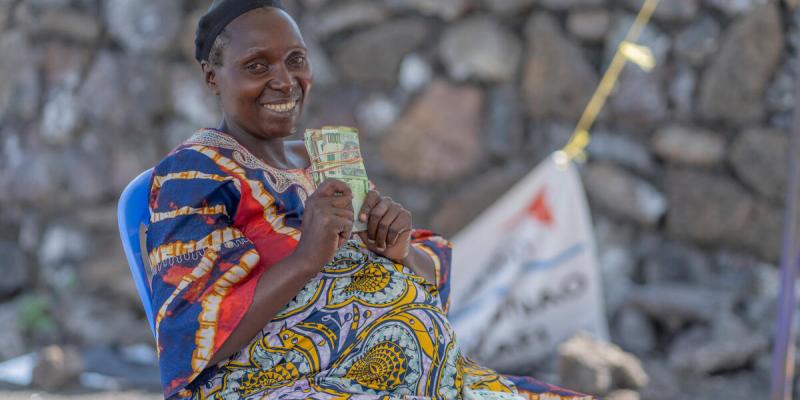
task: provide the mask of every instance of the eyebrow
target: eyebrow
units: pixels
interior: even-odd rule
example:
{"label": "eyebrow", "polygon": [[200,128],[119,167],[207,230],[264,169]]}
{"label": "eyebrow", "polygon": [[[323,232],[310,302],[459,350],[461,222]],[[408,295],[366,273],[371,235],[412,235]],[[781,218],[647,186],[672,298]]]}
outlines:
{"label": "eyebrow", "polygon": [[[252,47],[245,50],[242,56],[238,58],[238,61],[246,60],[262,53],[268,52],[272,49],[264,47]],[[301,51],[306,52],[307,48],[301,45],[298,45],[288,48],[289,52],[297,51]]]}

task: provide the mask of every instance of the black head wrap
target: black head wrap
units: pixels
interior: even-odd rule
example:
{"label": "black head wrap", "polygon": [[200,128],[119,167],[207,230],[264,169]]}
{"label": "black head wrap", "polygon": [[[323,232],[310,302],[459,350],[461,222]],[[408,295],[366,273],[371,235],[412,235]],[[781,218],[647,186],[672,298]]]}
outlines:
{"label": "black head wrap", "polygon": [[219,34],[223,31],[228,24],[238,17],[254,9],[265,7],[271,7],[285,10],[280,0],[215,0],[205,15],[200,19],[196,34],[195,42],[196,50],[195,57],[198,62],[207,61],[214,43]]}

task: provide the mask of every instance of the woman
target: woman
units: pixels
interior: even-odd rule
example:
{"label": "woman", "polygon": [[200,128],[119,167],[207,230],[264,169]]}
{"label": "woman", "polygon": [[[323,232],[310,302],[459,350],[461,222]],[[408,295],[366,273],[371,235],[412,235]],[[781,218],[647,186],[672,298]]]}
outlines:
{"label": "woman", "polygon": [[152,286],[162,381],[166,398],[279,399],[465,398],[494,399],[543,398],[579,398],[583,396],[525,379],[509,379],[475,365],[461,355],[446,315],[449,243],[427,232],[412,229],[411,214],[389,198],[370,191],[359,218],[368,224],[368,230],[352,236],[353,216],[350,189],[340,181],[330,180],[313,189],[304,144],[283,140],[292,134],[313,82],[307,51],[296,24],[276,0],[217,0],[200,23],[197,36],[197,55],[208,87],[219,97],[224,117],[218,129],[202,129],[173,151],[155,168],[150,194],[151,223],[146,244],[153,269]]}

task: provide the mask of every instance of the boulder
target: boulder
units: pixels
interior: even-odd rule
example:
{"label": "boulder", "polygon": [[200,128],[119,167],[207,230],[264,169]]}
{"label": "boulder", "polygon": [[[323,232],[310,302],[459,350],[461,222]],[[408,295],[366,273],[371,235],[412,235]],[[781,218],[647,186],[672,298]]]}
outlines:
{"label": "boulder", "polygon": [[606,11],[601,9],[591,9],[587,10],[577,10],[568,14],[567,24],[568,30],[571,35],[581,40],[589,42],[602,42],[610,28],[611,20],[610,14]]}
{"label": "boulder", "polygon": [[460,81],[471,79],[492,82],[508,82],[515,78],[522,57],[522,45],[517,37],[497,21],[489,17],[472,17],[448,27],[444,33],[440,46],[440,55],[451,77],[455,80]]}
{"label": "boulder", "polygon": [[595,395],[603,395],[609,393],[614,389],[638,389],[647,385],[649,378],[638,359],[634,356],[623,351],[617,346],[594,339],[585,334],[579,334],[561,345],[558,350],[560,380],[565,387]]}
{"label": "boulder", "polygon": [[[370,86],[391,87],[395,85],[401,62],[405,55],[415,50],[429,36],[429,25],[423,20],[413,18],[392,21],[359,33],[349,38],[337,47],[334,58],[335,62],[345,77],[355,83]],[[391,42],[391,46],[386,45]]]}
{"label": "boulder", "polygon": [[784,47],[784,38],[781,26],[781,20],[777,5],[771,3],[754,8],[736,22],[727,30],[719,53],[705,72],[701,83],[699,108],[704,118],[713,121],[719,121],[735,125],[739,125],[757,122],[765,116],[764,95],[773,74],[779,63]]}
{"label": "boulder", "polygon": [[615,215],[631,220],[646,226],[654,226],[667,210],[667,201],[664,195],[656,188],[647,182],[611,164],[590,164],[584,171],[584,180],[587,192],[593,203]]}
{"label": "boulder", "polygon": [[789,160],[790,136],[784,132],[761,128],[753,128],[743,132],[733,142],[729,156],[729,161],[737,175],[747,186],[753,189],[758,193],[778,203],[785,201]]}
{"label": "boulder", "polygon": [[[524,73],[523,88],[529,116],[535,119],[544,119],[552,117],[575,120],[581,115],[595,89],[598,78],[596,73],[586,59],[578,46],[564,36],[557,22],[551,15],[544,13],[537,13],[530,18],[526,27],[526,36],[528,43],[528,57]],[[558,0],[559,3],[566,3],[562,0]]]}
{"label": "boulder", "polygon": [[706,129],[685,125],[669,125],[656,132],[651,141],[651,146],[655,154],[666,161],[701,167],[708,167],[720,164],[724,160],[726,151],[726,142],[724,137]]}
{"label": "boulder", "polygon": [[407,114],[400,119],[391,132],[382,141],[380,151],[387,164],[395,175],[404,179],[431,183],[449,181],[461,177],[475,168],[483,155],[479,135],[482,124],[483,94],[478,88],[470,86],[455,86],[442,81],[434,81],[422,95],[411,105]]}
{"label": "boulder", "polygon": [[116,39],[127,49],[134,52],[163,52],[171,48],[179,35],[183,13],[180,2],[153,0],[109,0],[104,4],[105,18],[106,24],[112,36]]}

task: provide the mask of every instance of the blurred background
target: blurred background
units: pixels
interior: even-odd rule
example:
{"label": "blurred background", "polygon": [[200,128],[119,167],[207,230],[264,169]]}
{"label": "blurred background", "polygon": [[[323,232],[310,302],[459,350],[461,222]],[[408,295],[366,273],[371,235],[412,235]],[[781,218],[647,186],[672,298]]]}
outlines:
{"label": "blurred background", "polygon": [[[582,175],[592,209],[612,341],[644,366],[650,382],[627,385],[634,391],[616,393],[619,399],[767,399],[786,185],[800,21],[799,1],[755,0],[662,0],[639,42],[652,49],[658,65],[649,73],[628,64],[596,125]],[[195,26],[210,1],[186,0],[0,0],[0,295],[0,363],[0,376],[13,376],[19,365],[35,365],[33,389],[0,382],[0,398],[62,398],[31,394],[34,389],[93,399],[92,390],[139,390],[129,398],[158,398],[159,386],[152,339],[121,248],[116,221],[116,200],[126,184],[200,127],[216,126],[220,115],[193,59]],[[300,26],[312,55],[316,82],[300,129],[340,124],[359,127],[369,175],[381,190],[412,211],[416,224],[451,236],[553,151],[563,147],[643,0],[283,0]],[[557,382],[564,380],[550,363],[537,363],[524,372]]]}

